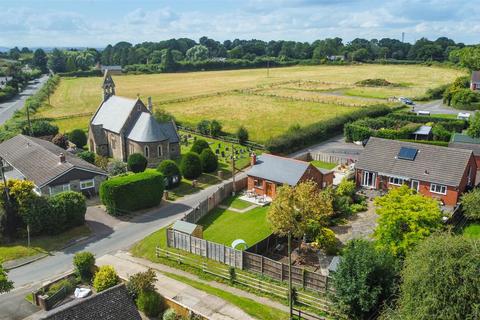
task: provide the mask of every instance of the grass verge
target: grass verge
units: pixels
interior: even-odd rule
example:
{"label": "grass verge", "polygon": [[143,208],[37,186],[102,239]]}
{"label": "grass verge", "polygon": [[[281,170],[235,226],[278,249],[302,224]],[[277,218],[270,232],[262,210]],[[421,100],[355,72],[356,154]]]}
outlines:
{"label": "grass verge", "polygon": [[31,246],[28,248],[26,239],[18,240],[12,243],[7,244],[5,243],[0,244],[0,262],[3,262],[27,257],[60,249],[69,243],[69,242],[82,237],[87,236],[91,233],[90,229],[85,225],[76,227],[58,235],[52,236],[47,236],[31,237]]}
{"label": "grass verge", "polygon": [[317,160],[313,160],[312,162],[311,160],[311,164],[318,168],[327,169],[327,170],[331,170],[337,166],[337,164],[335,163],[326,162]]}

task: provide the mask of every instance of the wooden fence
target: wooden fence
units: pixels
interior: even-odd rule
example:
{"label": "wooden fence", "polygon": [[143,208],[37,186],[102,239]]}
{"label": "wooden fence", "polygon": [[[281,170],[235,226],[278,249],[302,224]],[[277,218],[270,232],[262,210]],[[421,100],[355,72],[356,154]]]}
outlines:
{"label": "wooden fence", "polygon": [[318,152],[316,153],[311,153],[310,156],[312,160],[320,161],[339,164],[340,165],[348,165],[357,161],[358,160],[359,154],[358,153],[354,153],[342,155],[328,153]]}
{"label": "wooden fence", "polygon": [[[201,202],[196,206],[186,213],[184,217],[181,220],[192,223],[196,223],[204,216],[210,211],[216,207],[226,198],[232,194],[233,190],[233,182],[231,181],[226,183],[205,200]],[[247,177],[245,176],[235,181],[235,189],[238,193],[238,191],[246,188],[247,184]]]}

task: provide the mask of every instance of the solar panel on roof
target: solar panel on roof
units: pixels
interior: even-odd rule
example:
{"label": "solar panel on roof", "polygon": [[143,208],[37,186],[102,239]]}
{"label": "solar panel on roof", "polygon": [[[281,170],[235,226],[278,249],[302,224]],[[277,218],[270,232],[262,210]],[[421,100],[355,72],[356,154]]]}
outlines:
{"label": "solar panel on roof", "polygon": [[398,155],[398,159],[410,160],[413,161],[417,155],[418,149],[405,147],[401,147],[399,152]]}

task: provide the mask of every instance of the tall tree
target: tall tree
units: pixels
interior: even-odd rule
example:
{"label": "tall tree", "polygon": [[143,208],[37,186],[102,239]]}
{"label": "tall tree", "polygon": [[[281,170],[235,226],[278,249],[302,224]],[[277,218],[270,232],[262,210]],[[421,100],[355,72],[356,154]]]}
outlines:
{"label": "tall tree", "polygon": [[52,71],[56,73],[58,72],[62,72],[66,71],[66,61],[65,54],[60,50],[56,48],[52,51],[52,52],[48,60],[48,66]]}
{"label": "tall tree", "polygon": [[170,49],[168,49],[165,55],[165,59],[162,62],[162,70],[166,72],[170,72],[175,71],[176,67],[176,64],[173,58],[173,57],[172,53]]}
{"label": "tall tree", "polygon": [[38,49],[36,49],[33,56],[33,65],[39,69],[44,73],[45,72],[47,72],[47,63],[48,59],[46,53],[40,48]]}

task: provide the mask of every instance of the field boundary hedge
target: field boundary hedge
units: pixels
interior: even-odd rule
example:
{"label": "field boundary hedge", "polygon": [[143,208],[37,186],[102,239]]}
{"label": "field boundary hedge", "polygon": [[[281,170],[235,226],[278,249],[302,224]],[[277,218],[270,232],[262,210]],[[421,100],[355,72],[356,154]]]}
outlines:
{"label": "field boundary hedge", "polygon": [[300,150],[313,144],[325,141],[333,136],[342,132],[345,124],[366,117],[377,117],[384,116],[403,107],[390,107],[383,105],[375,105],[351,112],[351,113],[338,116],[332,119],[323,120],[295,130],[287,132],[279,136],[269,139],[266,144],[267,150],[272,153],[285,154],[291,153]]}

